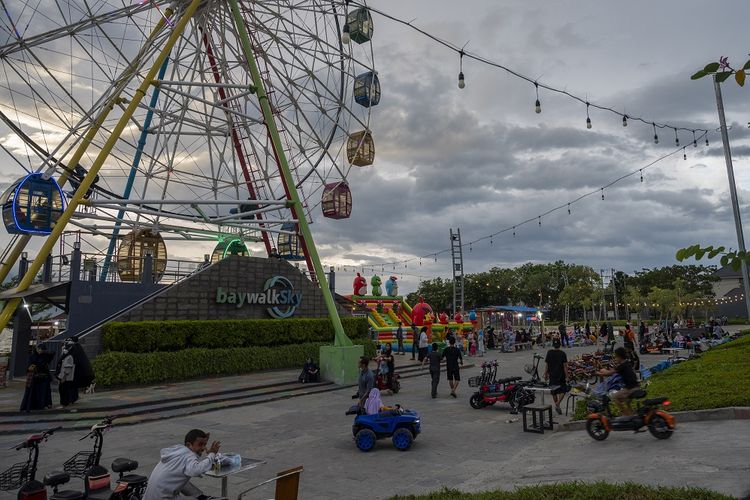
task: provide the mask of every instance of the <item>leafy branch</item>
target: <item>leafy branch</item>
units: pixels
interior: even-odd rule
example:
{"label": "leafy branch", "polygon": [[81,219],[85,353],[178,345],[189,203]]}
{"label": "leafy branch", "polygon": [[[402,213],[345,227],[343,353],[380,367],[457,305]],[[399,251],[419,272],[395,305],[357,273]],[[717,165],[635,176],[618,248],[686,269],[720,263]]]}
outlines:
{"label": "leafy branch", "polygon": [[744,86],[746,78],[746,72],[750,70],[750,59],[745,63],[741,69],[735,69],[730,66],[728,61],[728,57],[720,57],[719,62],[712,62],[706,65],[703,69],[698,71],[690,77],[693,81],[704,77],[708,75],[715,75],[716,80],[720,83],[724,82],[733,74],[737,83],[740,87]]}
{"label": "leafy branch", "polygon": [[720,246],[716,247],[712,246],[704,247],[697,244],[679,249],[676,253],[676,259],[681,262],[690,258],[695,258],[696,262],[700,260],[705,256],[709,259],[714,259],[721,254],[720,262],[722,266],[730,265],[735,271],[739,271],[743,262],[750,264],[750,252],[744,251],[738,251],[732,250],[726,251],[724,246]]}

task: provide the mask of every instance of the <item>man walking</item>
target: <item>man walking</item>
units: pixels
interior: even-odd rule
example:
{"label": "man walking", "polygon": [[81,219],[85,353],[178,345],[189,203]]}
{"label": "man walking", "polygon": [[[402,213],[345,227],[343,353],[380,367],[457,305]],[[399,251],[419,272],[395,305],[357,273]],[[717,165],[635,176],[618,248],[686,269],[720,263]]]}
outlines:
{"label": "man walking", "polygon": [[359,406],[363,408],[364,404],[368,397],[370,391],[374,385],[374,377],[372,372],[369,368],[370,359],[365,356],[360,357],[359,366],[360,373],[358,379],[358,393],[351,399],[358,399]]}
{"label": "man walking", "polygon": [[415,356],[417,352],[418,346],[418,333],[416,325],[412,323],[411,327],[412,333],[411,357],[412,360],[415,360]]}
{"label": "man walking", "polygon": [[570,342],[567,333],[567,329],[565,324],[561,323],[558,328],[560,336],[560,340],[561,340],[563,346],[567,345],[568,347],[570,346]]}
{"label": "man walking", "polygon": [[462,367],[463,361],[460,350],[455,345],[456,339],[453,337],[449,339],[449,346],[444,349],[441,358],[446,358],[446,365],[447,377],[451,390],[450,395],[455,398],[457,398],[456,391],[460,381],[459,362]]}
{"label": "man walking", "polygon": [[403,345],[403,333],[402,322],[398,322],[398,327],[396,333],[396,339],[398,344],[397,353],[397,354],[402,355],[406,354],[405,353]]}
{"label": "man walking", "polygon": [[433,342],[431,351],[428,355],[422,362],[422,367],[424,367],[425,363],[429,361],[429,369],[431,377],[431,396],[433,399],[437,397],[437,389],[440,378],[440,370],[441,356],[438,350],[438,344]]}
{"label": "man walking", "polygon": [[568,389],[566,383],[568,377],[567,354],[560,349],[561,345],[560,341],[556,339],[553,342],[553,349],[548,351],[545,359],[546,367],[544,378],[549,381],[550,387],[556,386],[551,392],[555,405],[555,409],[558,414],[563,414],[560,405]]}

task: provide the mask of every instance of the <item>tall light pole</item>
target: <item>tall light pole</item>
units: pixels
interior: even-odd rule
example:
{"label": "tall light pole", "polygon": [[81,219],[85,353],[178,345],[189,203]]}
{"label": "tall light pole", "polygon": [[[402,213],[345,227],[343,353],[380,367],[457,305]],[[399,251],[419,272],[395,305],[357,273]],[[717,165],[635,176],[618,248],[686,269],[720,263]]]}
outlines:
{"label": "tall light pole", "polygon": [[[714,74],[714,85],[722,139],[727,170],[730,193],[738,243],[738,248],[740,252],[745,252],[745,244],[735,180],[732,160],[724,109],[720,83]],[[750,319],[750,287],[747,264],[743,258],[741,264],[742,280],[747,314]]]}

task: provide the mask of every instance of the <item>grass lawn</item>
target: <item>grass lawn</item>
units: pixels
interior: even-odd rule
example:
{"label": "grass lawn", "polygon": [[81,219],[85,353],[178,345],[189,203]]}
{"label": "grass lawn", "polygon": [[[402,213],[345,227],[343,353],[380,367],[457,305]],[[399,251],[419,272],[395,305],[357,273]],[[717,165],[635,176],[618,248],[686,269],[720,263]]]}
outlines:
{"label": "grass lawn", "polygon": [[[670,411],[678,411],[740,406],[750,406],[750,335],[744,335],[738,339],[714,348],[702,354],[699,358],[682,362],[652,376],[647,389],[649,397],[666,396],[671,402]],[[586,415],[585,404],[582,400],[577,406],[574,419],[584,419]]]}
{"label": "grass lawn", "polygon": [[445,489],[425,495],[395,496],[390,500],[556,500],[560,499],[581,500],[678,500],[686,499],[697,500],[730,499],[731,497],[708,490],[697,488],[674,488],[642,485],[633,483],[612,484],[603,482],[589,483],[575,482],[557,484],[520,487],[513,491],[496,490],[478,493],[465,493],[451,489]]}

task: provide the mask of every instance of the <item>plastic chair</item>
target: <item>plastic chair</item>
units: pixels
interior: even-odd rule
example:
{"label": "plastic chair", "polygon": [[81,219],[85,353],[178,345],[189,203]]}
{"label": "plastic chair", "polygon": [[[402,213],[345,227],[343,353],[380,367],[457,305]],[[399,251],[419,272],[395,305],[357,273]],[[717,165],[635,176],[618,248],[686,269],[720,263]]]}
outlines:
{"label": "plastic chair", "polygon": [[277,473],[276,477],[262,482],[244,491],[238,495],[237,500],[241,500],[245,494],[264,485],[272,482],[276,482],[275,494],[273,500],[297,500],[298,496],[300,477],[303,470],[303,466],[299,466]]}

